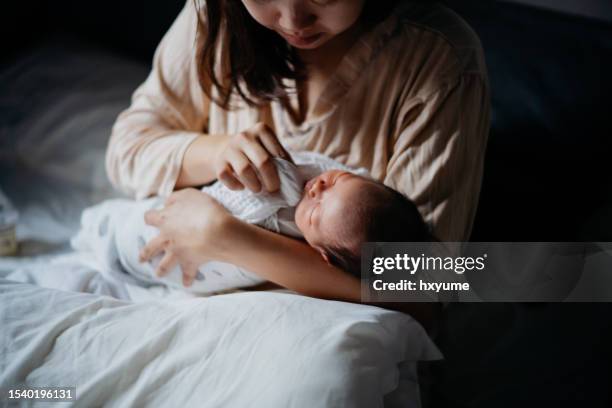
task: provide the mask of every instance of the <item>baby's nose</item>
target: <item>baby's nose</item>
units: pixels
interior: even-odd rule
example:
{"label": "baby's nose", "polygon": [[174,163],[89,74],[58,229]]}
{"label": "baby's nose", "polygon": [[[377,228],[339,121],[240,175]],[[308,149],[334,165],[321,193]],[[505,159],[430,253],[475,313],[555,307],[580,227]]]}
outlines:
{"label": "baby's nose", "polygon": [[315,198],[319,197],[326,187],[325,183],[323,180],[319,179],[314,183],[309,192],[310,197],[314,199]]}

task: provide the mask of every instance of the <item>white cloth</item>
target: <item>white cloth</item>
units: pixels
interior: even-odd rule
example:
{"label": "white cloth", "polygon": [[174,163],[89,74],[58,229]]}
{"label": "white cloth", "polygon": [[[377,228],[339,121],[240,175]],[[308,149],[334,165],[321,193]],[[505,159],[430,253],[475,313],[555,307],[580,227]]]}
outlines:
{"label": "white cloth", "polygon": [[[144,213],[149,209],[163,207],[163,199],[156,197],[138,201],[126,199],[108,200],[87,209],[82,214],[81,229],[71,241],[72,247],[77,251],[91,253],[99,271],[109,279],[144,287],[163,284],[176,289],[183,289],[196,294],[209,294],[254,285],[265,281],[257,275],[228,263],[212,261],[200,266],[196,278],[190,287],[184,287],[182,283],[182,272],[178,266],[161,278],[155,277],[155,270],[163,255],[159,255],[147,263],[139,262],[139,252],[148,242],[159,234],[158,229],[144,223]],[[248,190],[232,191],[219,182],[201,189],[218,201],[235,216],[243,221],[261,226],[269,230],[296,238],[304,238],[294,221],[295,208],[301,199],[305,182],[323,172],[334,169],[349,171],[367,177],[367,171],[363,169],[354,170],[319,154],[307,151],[293,154],[296,165],[282,159],[275,159],[280,179],[280,191],[273,194],[263,192],[256,195]]]}
{"label": "white cloth", "polygon": [[[416,361],[440,359],[440,352],[419,324],[408,315],[375,307],[281,293],[250,292],[168,302],[158,301],[134,303],[107,297],[38,287],[33,285],[0,279],[0,388],[26,383],[30,386],[75,386],[77,400],[70,403],[72,407],[270,407],[308,408],[313,407],[420,407]],[[48,405],[30,401],[14,405],[7,402],[8,406],[37,407]],[[47,406],[63,407],[67,405],[51,403]]]}

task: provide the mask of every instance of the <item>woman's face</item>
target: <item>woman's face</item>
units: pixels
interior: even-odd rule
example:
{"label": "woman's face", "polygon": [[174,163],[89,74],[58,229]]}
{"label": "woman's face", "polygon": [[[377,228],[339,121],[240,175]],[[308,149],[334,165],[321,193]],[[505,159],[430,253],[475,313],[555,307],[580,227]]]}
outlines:
{"label": "woman's face", "polygon": [[365,0],[242,0],[250,15],[260,24],[278,33],[293,47],[301,49],[315,49],[349,28],[359,19]]}

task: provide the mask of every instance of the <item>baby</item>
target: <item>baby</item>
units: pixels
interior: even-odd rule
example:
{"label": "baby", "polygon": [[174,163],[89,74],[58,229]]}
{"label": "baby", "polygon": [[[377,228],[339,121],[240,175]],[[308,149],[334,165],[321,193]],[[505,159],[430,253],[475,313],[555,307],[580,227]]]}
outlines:
{"label": "baby", "polygon": [[[201,190],[218,201],[235,216],[245,221],[278,233],[304,240],[321,254],[327,262],[357,276],[360,276],[360,261],[361,243],[369,241],[428,241],[430,237],[428,229],[415,205],[401,194],[371,179],[363,169],[352,169],[321,155],[307,152],[293,154],[295,164],[275,158],[281,183],[279,192],[255,194],[247,190],[233,191],[218,182]],[[157,229],[144,223],[144,214],[148,209],[163,207],[163,199],[153,198],[141,201],[125,200],[109,200],[84,211],[79,232],[72,240],[72,246],[79,251],[89,251],[97,262],[99,271],[112,279],[147,287],[161,284],[199,294],[206,294],[253,285],[264,282],[259,276],[230,264],[212,261],[200,266],[195,280],[191,286],[184,287],[179,266],[160,279],[154,273],[162,255],[142,264],[137,257],[143,246],[158,234]]]}
{"label": "baby", "polygon": [[311,179],[306,183],[303,196],[297,206],[295,213],[295,222],[309,245],[318,251],[327,262],[360,277],[360,261],[361,245],[366,242],[395,242],[408,241],[425,242],[431,239],[429,231],[414,203],[396,191],[371,179],[341,170],[331,170]]}

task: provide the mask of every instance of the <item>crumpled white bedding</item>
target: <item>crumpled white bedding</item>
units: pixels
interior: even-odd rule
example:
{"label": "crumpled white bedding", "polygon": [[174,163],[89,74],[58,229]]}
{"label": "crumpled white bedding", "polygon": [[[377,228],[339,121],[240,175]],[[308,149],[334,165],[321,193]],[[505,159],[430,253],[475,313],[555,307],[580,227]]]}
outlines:
{"label": "crumpled white bedding", "polygon": [[416,407],[420,406],[415,361],[440,358],[440,354],[419,324],[407,315],[374,307],[314,299],[289,293],[273,292],[236,293],[204,298],[162,287],[117,286],[107,280],[93,268],[87,256],[68,252],[68,240],[77,230],[81,209],[115,195],[104,175],[103,155],[110,128],[118,112],[129,103],[129,95],[147,73],[146,68],[102,53],[61,43],[42,49],[0,73],[0,82],[6,85],[0,93],[0,103],[11,108],[11,115],[0,127],[0,185],[22,212],[17,231],[21,244],[21,256],[0,259],[0,388],[23,382],[43,386],[76,386],[77,406],[318,407]]}
{"label": "crumpled white bedding", "polygon": [[127,284],[120,286],[108,280],[88,263],[93,261],[78,253],[7,259],[0,261],[0,272],[12,262],[15,268],[0,283],[0,388],[22,383],[34,386],[76,386],[78,400],[75,406],[136,406],[235,407],[250,406],[283,407],[421,407],[416,361],[441,359],[441,354],[420,325],[407,315],[375,307],[310,298],[287,292],[245,292],[205,297],[163,286],[143,287]]}
{"label": "crumpled white bedding", "polygon": [[408,316],[378,308],[309,298],[293,294],[261,292],[239,293],[170,302],[154,301],[136,304],[108,297],[56,290],[0,279],[0,388],[22,383],[32,386],[75,386],[78,400],[75,406],[107,406],[256,407],[371,407],[391,406],[415,407],[420,405],[414,361],[440,358],[439,353],[420,325]]}

